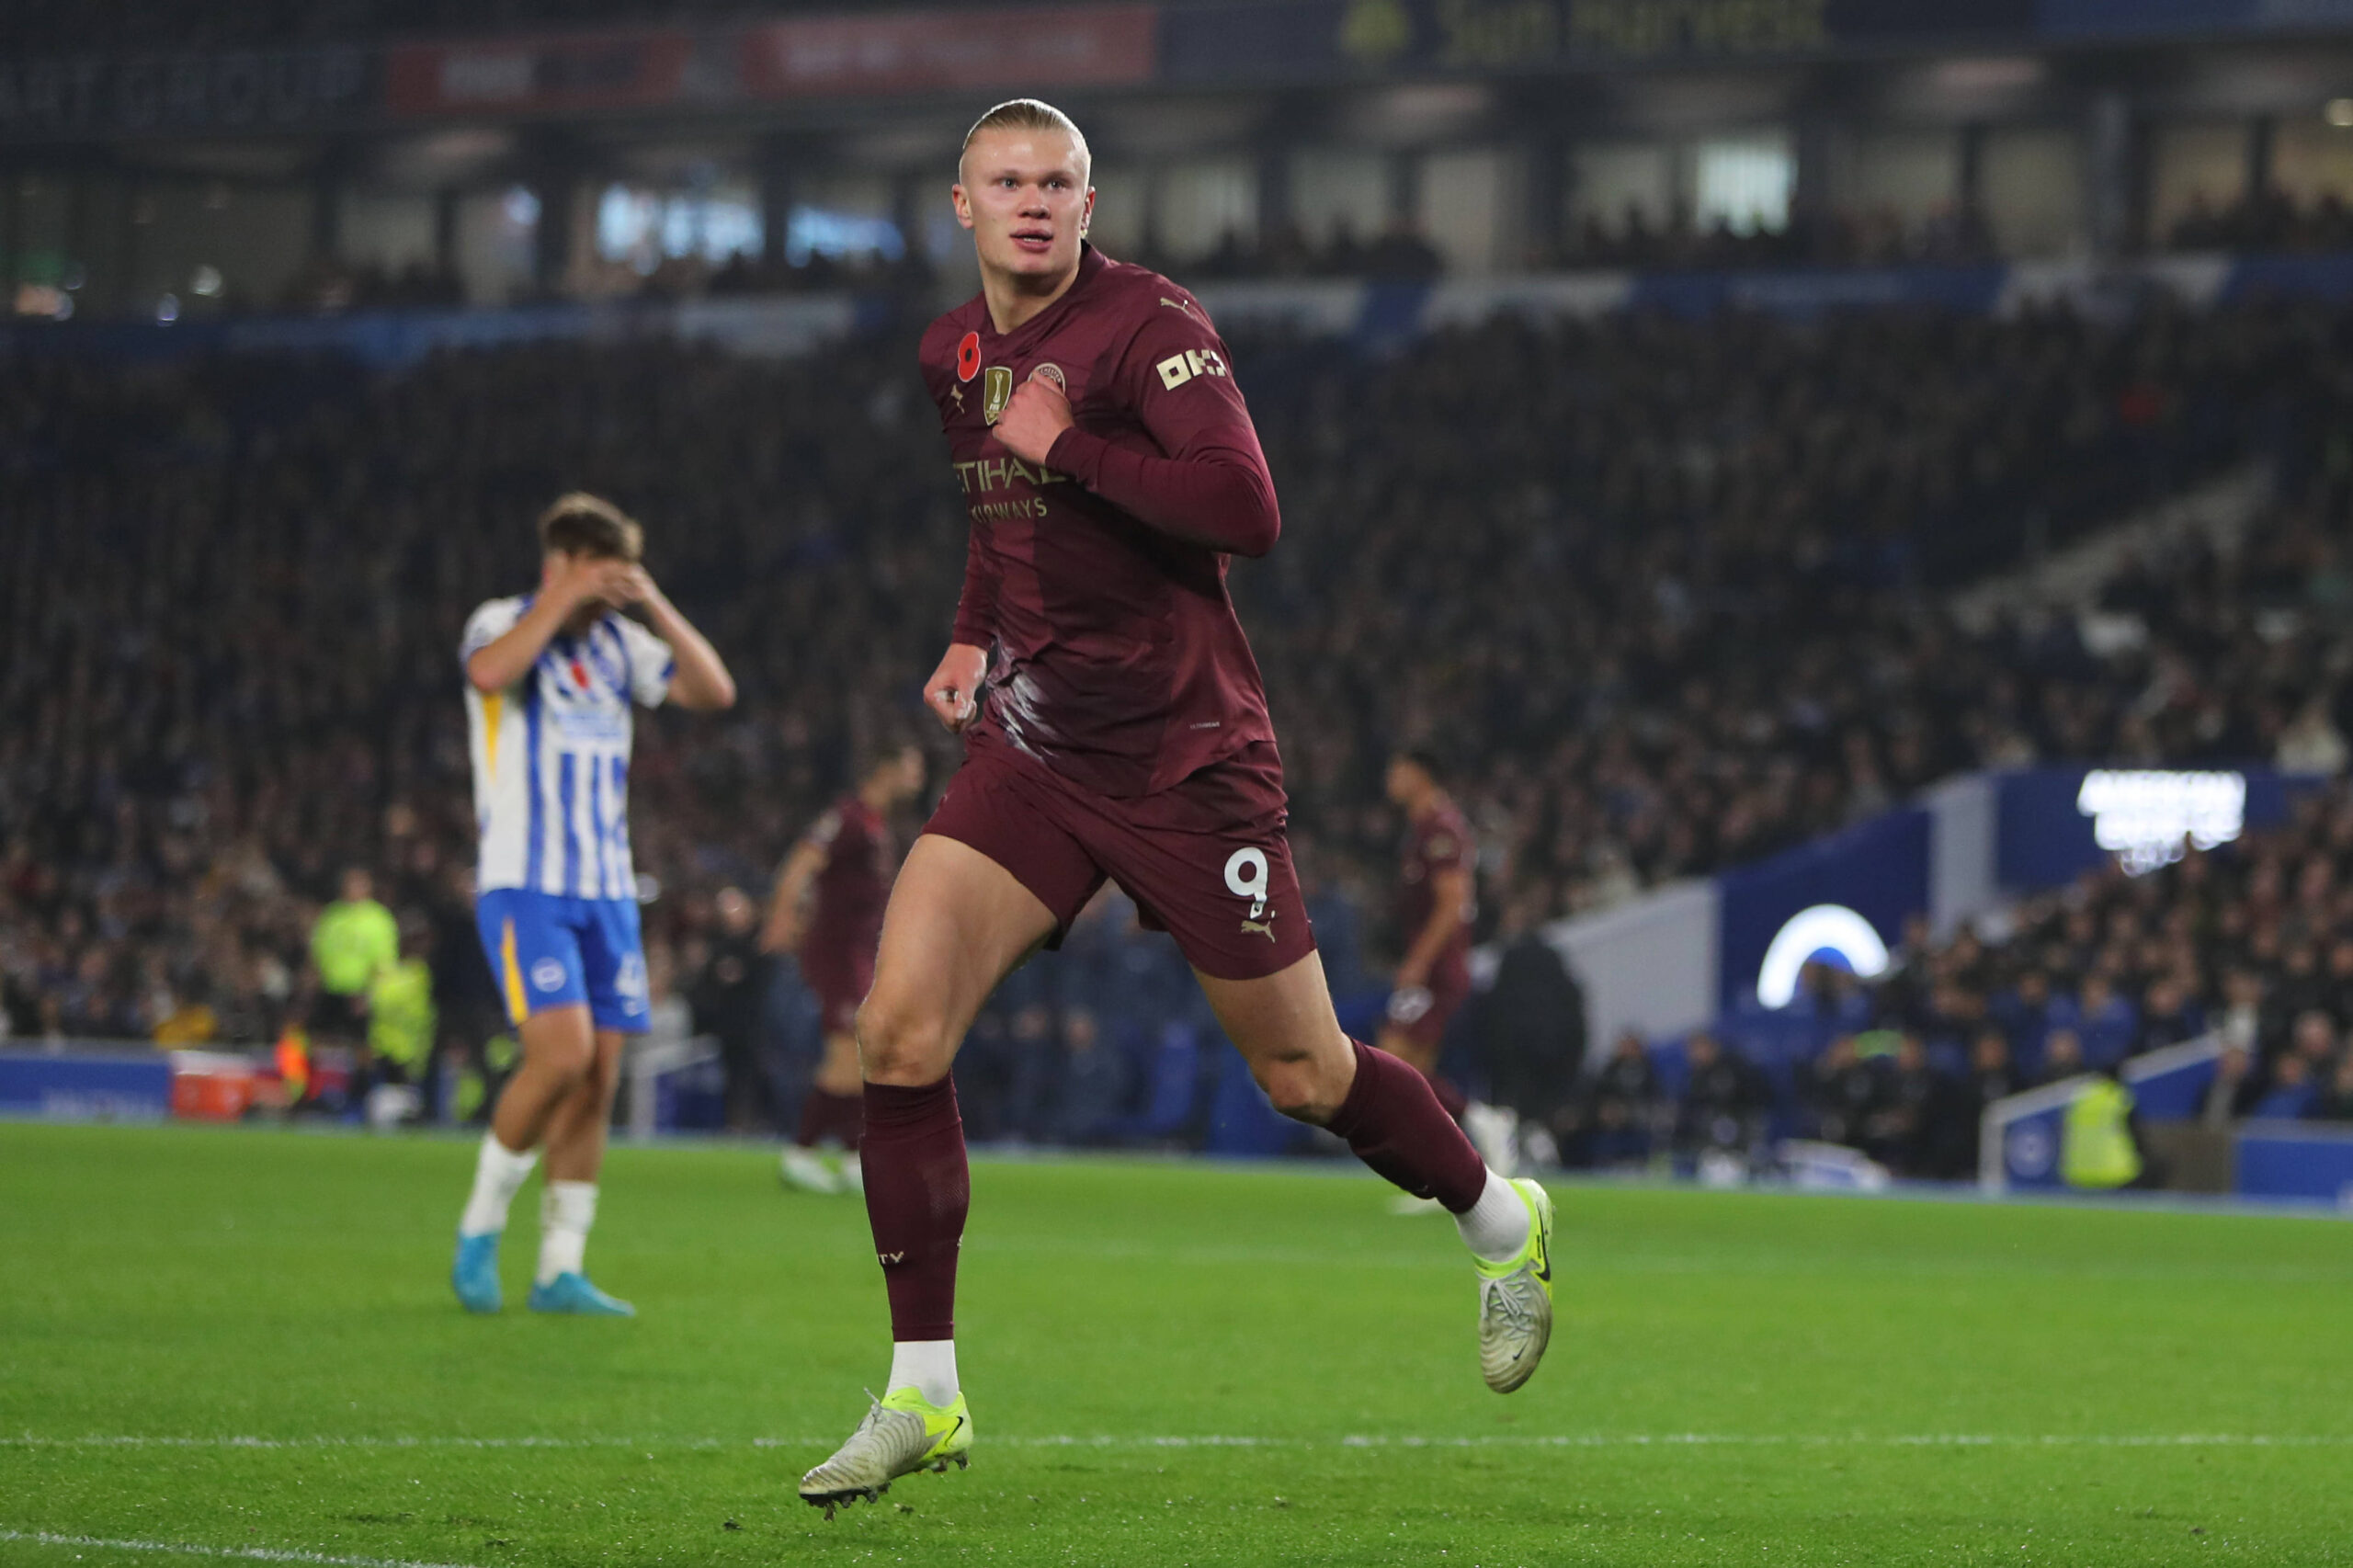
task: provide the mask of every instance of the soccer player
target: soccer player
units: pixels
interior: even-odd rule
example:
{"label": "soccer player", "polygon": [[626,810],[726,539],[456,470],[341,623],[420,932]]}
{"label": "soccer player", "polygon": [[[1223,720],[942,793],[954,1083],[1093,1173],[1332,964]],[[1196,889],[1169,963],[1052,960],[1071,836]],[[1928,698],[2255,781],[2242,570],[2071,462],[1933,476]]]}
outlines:
{"label": "soccer player", "polygon": [[[523,1062],[501,1092],[460,1225],[451,1284],[468,1311],[493,1313],[503,1304],[496,1256],[509,1207],[545,1143],[547,1157],[539,1266],[528,1305],[537,1312],[629,1316],[634,1310],[594,1287],[582,1272],[624,1034],[646,1030],[649,1006],[626,811],[633,703],[711,710],[733,705],[734,684],[712,646],[669,602],[642,565],[642,528],[607,501],[577,492],[560,498],[539,520],[543,566],[539,592],[485,602],[470,617],[461,640],[480,844],[476,924],[522,1045]],[[648,625],[616,612],[634,606]]]}
{"label": "soccer player", "polygon": [[[1516,1165],[1516,1119],[1510,1112],[1471,1101],[1462,1090],[1437,1070],[1447,1026],[1471,994],[1470,954],[1472,925],[1476,914],[1475,842],[1466,818],[1447,790],[1443,767],[1429,751],[1407,750],[1391,758],[1385,779],[1387,798],[1407,817],[1396,916],[1405,949],[1396,968],[1387,1017],[1375,1043],[1425,1075],[1442,1106],[1465,1127],[1489,1164],[1508,1173]],[[1428,1206],[1419,1199],[1400,1199],[1399,1212],[1419,1212]]]}
{"label": "soccer player", "polygon": [[[885,752],[865,769],[856,789],[835,803],[796,845],[780,868],[760,946],[770,954],[799,953],[803,982],[815,993],[821,1005],[824,1054],[803,1101],[798,1134],[781,1156],[781,1176],[788,1184],[820,1193],[863,1190],[858,1150],[865,1115],[854,1020],[870,985],[895,858],[887,818],[921,790],[926,763],[920,748],[909,744]],[[829,1140],[844,1150],[838,1176],[827,1167],[817,1150]]]}
{"label": "soccer player", "polygon": [[1541,1187],[1495,1175],[1410,1066],[1350,1040],[1336,1020],[1288,850],[1281,769],[1258,672],[1225,589],[1230,557],[1265,555],[1280,528],[1274,488],[1222,343],[1199,302],[1178,285],[1088,246],[1090,154],[1075,125],[1051,106],[1023,98],[990,109],[967,135],[951,199],[979,256],[983,293],[931,324],[919,353],[971,518],[966,576],[949,646],[926,686],[926,703],[967,741],[967,757],[898,875],[887,907],[873,986],[856,1020],[864,1080],[866,1199],[895,1340],[885,1392],[838,1451],[802,1477],[801,1497],[823,1508],[877,1494],[900,1474],[967,1461],[973,1424],[958,1380],[952,1322],[958,1251],[970,1203],[966,1153],[949,1064],[978,1008],[1013,965],[1059,938],[1108,876],[1132,896],[1145,923],[1172,932],[1222,1025],[1276,1108],[1337,1134],[1378,1174],[1455,1213],[1479,1277],[1479,1359],[1490,1387],[1509,1392],[1531,1375],[1550,1336],[1550,1203]]}

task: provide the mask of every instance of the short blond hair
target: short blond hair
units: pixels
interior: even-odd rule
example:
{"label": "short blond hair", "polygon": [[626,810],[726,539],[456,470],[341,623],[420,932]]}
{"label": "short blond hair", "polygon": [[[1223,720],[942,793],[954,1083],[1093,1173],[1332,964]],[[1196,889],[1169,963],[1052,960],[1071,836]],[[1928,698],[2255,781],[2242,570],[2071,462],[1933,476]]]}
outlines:
{"label": "short blond hair", "polygon": [[974,140],[985,131],[1054,131],[1065,133],[1073,139],[1084,169],[1091,173],[1091,152],[1084,133],[1065,112],[1038,98],[1022,97],[1002,102],[984,112],[968,131],[959,153],[959,169],[961,176],[963,160]]}
{"label": "short blond hair", "polygon": [[608,501],[586,492],[571,492],[560,497],[539,517],[538,529],[544,551],[636,562],[642,560],[643,541],[642,527]]}

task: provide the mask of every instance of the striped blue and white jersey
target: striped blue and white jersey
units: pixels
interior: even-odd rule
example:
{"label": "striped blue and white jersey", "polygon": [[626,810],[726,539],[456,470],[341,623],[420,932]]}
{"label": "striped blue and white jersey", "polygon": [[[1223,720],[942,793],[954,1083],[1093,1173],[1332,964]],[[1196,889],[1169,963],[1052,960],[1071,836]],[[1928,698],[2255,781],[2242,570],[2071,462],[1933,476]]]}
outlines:
{"label": "striped blue and white jersey", "polygon": [[[582,899],[635,899],[636,892],[626,810],[632,733],[632,701],[653,708],[664,701],[676,666],[670,647],[646,628],[620,613],[608,613],[579,638],[559,632],[520,680],[502,690],[483,694],[467,681],[466,694],[479,838],[477,890],[518,889]],[[468,619],[461,644],[460,664],[511,629],[530,606],[529,595],[483,603]]]}

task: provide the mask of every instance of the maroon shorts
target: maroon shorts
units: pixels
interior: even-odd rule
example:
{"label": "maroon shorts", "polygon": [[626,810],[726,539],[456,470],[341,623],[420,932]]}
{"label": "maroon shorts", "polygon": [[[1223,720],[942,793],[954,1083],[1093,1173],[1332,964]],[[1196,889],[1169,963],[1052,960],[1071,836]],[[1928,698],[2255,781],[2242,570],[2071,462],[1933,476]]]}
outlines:
{"label": "maroon shorts", "polygon": [[1390,999],[1387,1024],[1417,1046],[1435,1051],[1442,1042],[1449,1022],[1469,998],[1472,988],[1467,969],[1449,971],[1443,969],[1431,976],[1426,987],[1396,991]]}
{"label": "maroon shorts", "polygon": [[1169,931],[1192,967],[1216,979],[1245,980],[1277,974],[1315,949],[1285,835],[1287,809],[1275,747],[1264,742],[1154,795],[1118,800],[1082,790],[1027,756],[983,739],[976,742],[925,830],[976,848],[1004,868],[1043,903],[1058,924],[1048,946],[1057,946],[1075,917],[1108,878],[1132,897],[1146,928]]}
{"label": "maroon shorts", "polygon": [[802,948],[801,978],[820,1001],[824,1033],[829,1036],[854,1033],[857,1011],[871,988],[875,965],[875,950],[871,942],[854,948],[822,946],[813,940]]}

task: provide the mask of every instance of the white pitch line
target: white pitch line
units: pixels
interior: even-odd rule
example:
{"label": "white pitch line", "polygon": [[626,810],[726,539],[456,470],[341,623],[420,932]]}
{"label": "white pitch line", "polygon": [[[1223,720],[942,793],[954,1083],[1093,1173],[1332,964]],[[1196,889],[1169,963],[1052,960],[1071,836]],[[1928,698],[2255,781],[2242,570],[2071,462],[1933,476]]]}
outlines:
{"label": "white pitch line", "polygon": [[356,1555],[335,1555],[304,1551],[252,1547],[216,1547],[199,1544],[0,1529],[0,1542],[29,1543],[54,1547],[148,1552],[277,1562],[317,1565],[321,1568],[461,1568],[456,1565]]}
{"label": "white pitch line", "polygon": [[[991,1435],[986,1441],[995,1447],[1121,1449],[1437,1449],[1533,1448],[1576,1449],[1742,1447],[1847,1448],[2353,1448],[2353,1435],[2214,1433],[2148,1434],[2014,1434],[1981,1433],[1841,1434],[1737,1434],[1688,1432],[1437,1436],[1354,1434],[1333,1437],[1229,1435]],[[264,1450],[313,1449],[435,1449],[530,1450],[790,1449],[824,1446],[836,1440],[829,1437],[764,1437],[748,1439],[590,1437],[267,1437],[245,1436],[184,1437],[122,1435],[48,1436],[0,1436],[0,1449],[143,1448]]]}

